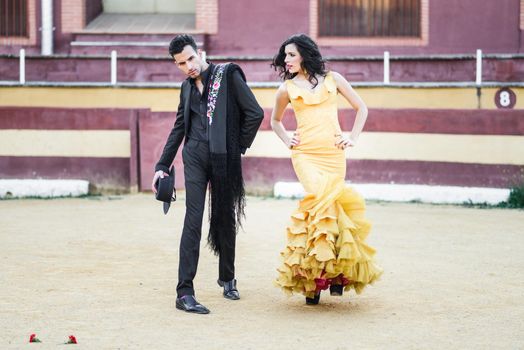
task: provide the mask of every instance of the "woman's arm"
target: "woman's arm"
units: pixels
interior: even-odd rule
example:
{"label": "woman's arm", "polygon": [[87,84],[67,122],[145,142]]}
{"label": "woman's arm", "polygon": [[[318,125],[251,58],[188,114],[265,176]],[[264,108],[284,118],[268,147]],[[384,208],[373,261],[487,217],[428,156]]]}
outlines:
{"label": "woman's arm", "polygon": [[343,76],[336,72],[332,72],[333,77],[336,83],[338,90],[356,111],[356,118],[352,130],[350,134],[349,140],[342,138],[339,144],[346,146],[344,147],[352,146],[356,143],[363,129],[368,115],[368,111],[367,107],[364,102],[361,98],[351,86],[347,80]]}
{"label": "woman's arm", "polygon": [[277,135],[284,143],[288,148],[292,148],[300,143],[300,141],[297,132],[294,133],[293,137],[289,137],[289,136],[281,121],[283,117],[284,111],[289,102],[289,98],[285,84],[282,84],[277,91],[276,95],[275,104],[272,112],[271,119],[271,126],[273,130]]}

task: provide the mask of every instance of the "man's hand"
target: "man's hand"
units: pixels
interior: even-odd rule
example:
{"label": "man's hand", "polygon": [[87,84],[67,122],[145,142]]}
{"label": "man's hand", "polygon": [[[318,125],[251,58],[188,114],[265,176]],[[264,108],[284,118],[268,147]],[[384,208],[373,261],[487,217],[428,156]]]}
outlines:
{"label": "man's hand", "polygon": [[152,182],[152,190],[155,194],[157,193],[157,189],[156,189],[155,185],[159,178],[164,178],[164,176],[168,176],[170,175],[161,170],[160,170],[156,172],[155,173]]}

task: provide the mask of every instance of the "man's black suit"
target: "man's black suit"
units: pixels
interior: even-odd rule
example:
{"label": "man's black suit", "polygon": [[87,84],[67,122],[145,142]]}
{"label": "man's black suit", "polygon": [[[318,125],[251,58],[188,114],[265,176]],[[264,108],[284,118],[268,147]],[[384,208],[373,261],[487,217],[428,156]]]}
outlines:
{"label": "man's black suit", "polygon": [[[201,95],[192,79],[186,79],[182,84],[180,96],[180,101],[174,126],[168,138],[162,155],[154,170],[167,170],[172,162],[184,137],[185,142],[182,154],[184,167],[186,198],[186,212],[180,245],[179,278],[177,289],[178,297],[195,294],[193,284],[193,280],[196,274],[199,256],[203,214],[206,192],[210,179],[212,169],[209,148],[209,131],[206,113],[207,107],[207,92],[214,66],[211,64],[201,75],[204,87]],[[235,71],[232,76],[232,80],[228,85],[233,88],[228,93],[233,95],[241,115],[240,138],[240,150],[242,154],[251,144],[263,118],[263,112],[239,71]],[[230,234],[222,238],[219,254],[219,279],[223,281],[230,281],[236,277],[234,268],[236,235]],[[231,208],[231,220],[226,221],[234,225],[234,208]],[[225,228],[224,232],[235,232],[234,228]],[[249,144],[242,144],[242,140],[248,140]]]}

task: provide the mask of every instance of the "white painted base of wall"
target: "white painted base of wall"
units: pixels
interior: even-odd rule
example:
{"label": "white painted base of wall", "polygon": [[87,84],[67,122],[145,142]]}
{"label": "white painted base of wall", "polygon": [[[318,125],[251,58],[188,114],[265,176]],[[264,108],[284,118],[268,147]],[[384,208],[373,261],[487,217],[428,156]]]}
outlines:
{"label": "white painted base of wall", "polygon": [[71,196],[74,197],[88,194],[89,181],[84,180],[54,180],[40,179],[36,180],[20,179],[14,179],[4,180],[0,179],[0,198],[12,198],[35,197],[45,198]]}
{"label": "white painted base of wall", "polygon": [[[356,184],[347,182],[348,184],[357,190],[365,199],[372,200],[397,201],[401,202],[418,201],[426,203],[438,203],[461,204],[465,202],[480,203],[497,204],[503,201],[507,201],[510,193],[510,189],[471,187],[447,186],[411,185],[389,184]],[[274,186],[274,196],[284,198],[302,198],[305,192],[301,184],[297,182],[277,182]]]}

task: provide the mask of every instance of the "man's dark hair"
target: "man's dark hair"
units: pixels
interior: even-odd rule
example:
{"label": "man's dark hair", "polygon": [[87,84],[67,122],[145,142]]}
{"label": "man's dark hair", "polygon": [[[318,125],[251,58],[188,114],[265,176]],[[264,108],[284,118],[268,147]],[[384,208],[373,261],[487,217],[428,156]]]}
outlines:
{"label": "man's dark hair", "polygon": [[171,57],[174,57],[174,55],[179,53],[182,52],[185,46],[190,45],[195,51],[196,53],[197,49],[197,46],[193,37],[189,35],[185,34],[180,34],[182,35],[178,35],[170,42],[169,49],[169,53]]}

